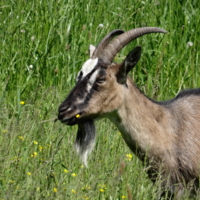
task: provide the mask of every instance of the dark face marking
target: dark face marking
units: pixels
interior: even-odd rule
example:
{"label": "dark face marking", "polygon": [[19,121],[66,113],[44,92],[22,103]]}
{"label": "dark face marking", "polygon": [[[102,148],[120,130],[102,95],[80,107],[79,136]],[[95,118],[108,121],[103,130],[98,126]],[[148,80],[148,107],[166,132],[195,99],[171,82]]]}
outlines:
{"label": "dark face marking", "polygon": [[[102,66],[102,61],[99,61],[96,65],[92,70],[92,71],[87,74],[83,77],[83,75],[82,71],[80,71],[77,79],[77,83],[68,96],[63,102],[60,106],[58,110],[59,114],[58,115],[58,119],[62,122],[67,124],[68,125],[73,125],[84,122],[85,118],[83,117],[84,115],[85,110],[88,105],[88,104],[94,93],[98,91],[99,85],[101,82],[105,81],[105,78],[106,70],[104,66]],[[81,117],[76,117],[76,116],[80,116]]]}

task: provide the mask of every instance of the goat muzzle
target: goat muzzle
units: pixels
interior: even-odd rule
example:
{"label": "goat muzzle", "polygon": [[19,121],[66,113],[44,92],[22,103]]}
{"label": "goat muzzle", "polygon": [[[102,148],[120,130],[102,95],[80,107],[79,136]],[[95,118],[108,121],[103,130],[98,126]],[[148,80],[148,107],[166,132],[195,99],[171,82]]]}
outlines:
{"label": "goat muzzle", "polygon": [[82,120],[82,113],[80,112],[74,113],[71,109],[64,107],[60,107],[58,111],[58,120],[59,120],[63,123],[64,123],[68,125],[72,125],[70,126],[80,123]]}

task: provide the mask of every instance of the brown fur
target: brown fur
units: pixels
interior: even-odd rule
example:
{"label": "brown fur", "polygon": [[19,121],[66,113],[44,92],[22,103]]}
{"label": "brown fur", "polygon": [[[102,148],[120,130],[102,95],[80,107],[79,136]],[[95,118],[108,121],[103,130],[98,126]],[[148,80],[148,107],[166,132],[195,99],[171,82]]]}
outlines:
{"label": "brown fur", "polygon": [[[127,87],[118,84],[116,80],[115,71],[112,67],[107,69],[107,81],[105,85],[102,85],[102,92],[95,95],[94,96],[88,107],[88,115],[95,113],[108,117],[119,129],[125,141],[132,151],[144,162],[144,153],[148,156],[150,166],[149,175],[152,180],[155,181],[155,172],[157,173],[162,171],[163,185],[175,191],[177,187],[180,188],[177,193],[182,193],[183,184],[188,183],[198,178],[199,173],[200,151],[200,110],[196,109],[200,106],[200,97],[191,95],[191,96],[181,98],[166,107],[153,102],[143,95],[128,77],[127,82]],[[179,183],[174,190],[174,185]]]}
{"label": "brown fur", "polygon": [[[61,120],[66,116],[71,116],[81,112],[81,119],[98,118],[106,117],[110,119],[119,129],[126,143],[135,154],[148,166],[148,172],[149,176],[153,182],[157,180],[157,175],[160,174],[162,183],[161,187],[176,194],[179,198],[183,192],[183,187],[190,184],[198,186],[200,159],[200,93],[194,95],[192,91],[167,102],[160,103],[152,101],[143,94],[134,84],[130,78],[126,77],[126,69],[130,70],[132,66],[125,62],[120,65],[113,64],[104,68],[105,72],[104,74],[105,80],[101,83],[97,83],[98,89],[93,92],[90,100],[88,101],[87,106],[79,108],[75,106],[76,109],[67,112],[67,106],[69,101],[74,103],[71,105],[76,105],[76,95],[71,94],[61,105],[59,109],[60,113],[59,119]],[[74,91],[79,91],[76,87]],[[72,102],[70,98],[75,98]]]}
{"label": "brown fur", "polygon": [[146,153],[150,166],[149,175],[152,180],[155,181],[155,173],[162,172],[163,185],[172,190],[171,193],[176,192],[177,195],[182,194],[182,189],[184,185],[194,181],[198,182],[200,159],[200,111],[198,108],[200,105],[200,97],[192,95],[181,98],[177,100],[165,107],[159,104],[153,102],[144,96],[135,86],[129,78],[127,81],[128,88],[121,88],[120,95],[124,97],[122,102],[117,111],[115,116],[110,118],[122,133],[124,139],[129,147],[139,156],[142,161],[144,161],[144,154]]}

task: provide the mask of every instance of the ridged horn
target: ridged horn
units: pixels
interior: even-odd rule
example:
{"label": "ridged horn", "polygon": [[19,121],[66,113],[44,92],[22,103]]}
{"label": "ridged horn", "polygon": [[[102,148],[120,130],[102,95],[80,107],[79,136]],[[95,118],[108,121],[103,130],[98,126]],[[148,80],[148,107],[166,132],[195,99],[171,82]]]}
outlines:
{"label": "ridged horn", "polygon": [[151,33],[166,33],[167,31],[161,28],[153,27],[142,27],[140,28],[136,28],[128,31],[122,34],[115,38],[104,48],[102,52],[99,56],[99,58],[103,60],[106,64],[110,64],[118,52],[125,46],[133,40],[143,35]]}
{"label": "ridged horn", "polygon": [[101,41],[98,45],[92,56],[92,58],[96,58],[101,54],[103,50],[108,44],[113,37],[121,34],[125,32],[124,31],[120,29],[115,29],[117,30],[114,30],[108,33]]}

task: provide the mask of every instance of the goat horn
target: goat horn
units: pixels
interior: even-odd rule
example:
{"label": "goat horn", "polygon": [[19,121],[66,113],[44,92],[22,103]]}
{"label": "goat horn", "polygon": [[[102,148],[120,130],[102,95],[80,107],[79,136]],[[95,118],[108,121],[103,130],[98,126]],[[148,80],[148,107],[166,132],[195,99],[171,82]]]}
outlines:
{"label": "goat horn", "polygon": [[106,64],[110,64],[118,52],[125,46],[130,42],[135,39],[143,35],[151,33],[166,33],[167,31],[161,28],[153,27],[140,27],[142,28],[137,28],[130,30],[115,38],[104,48],[102,52],[99,56],[99,58],[103,60]]}
{"label": "goat horn", "polygon": [[92,56],[92,58],[96,58],[102,53],[103,49],[107,46],[110,41],[114,36],[119,35],[123,33],[124,33],[124,31],[120,29],[115,29],[117,30],[114,30],[108,33],[101,41],[98,45]]}

